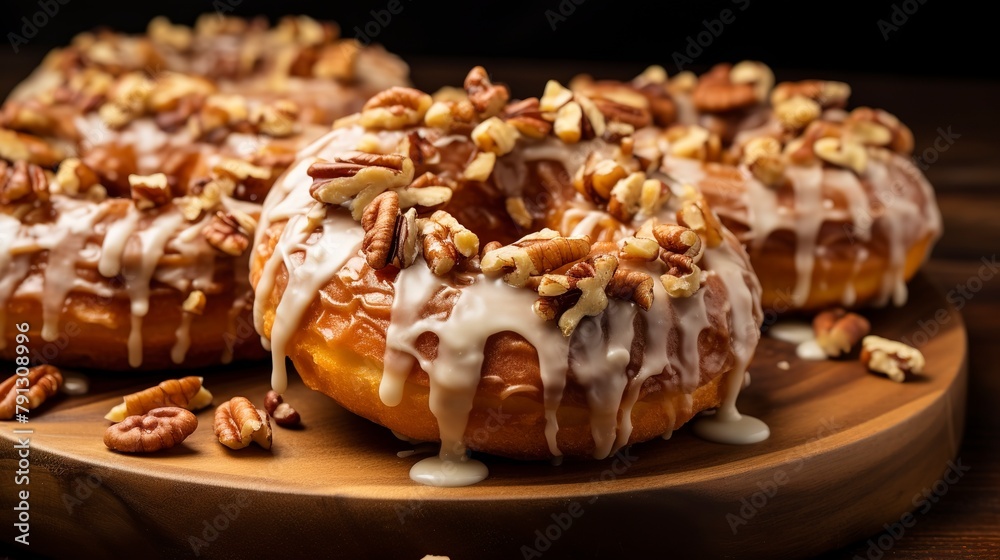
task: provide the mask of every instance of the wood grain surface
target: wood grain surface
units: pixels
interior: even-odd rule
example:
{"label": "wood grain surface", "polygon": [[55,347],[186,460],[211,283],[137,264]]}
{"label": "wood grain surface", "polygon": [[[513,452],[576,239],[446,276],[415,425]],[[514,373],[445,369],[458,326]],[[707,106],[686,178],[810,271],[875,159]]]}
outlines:
{"label": "wood grain surface", "polygon": [[[756,538],[766,544],[788,544],[787,528],[806,516],[817,519],[837,515],[852,503],[844,497],[844,484],[858,484],[875,491],[892,484],[893,498],[867,510],[866,529],[848,527],[850,520],[809,548],[796,548],[800,555],[826,551],[823,558],[997,558],[1000,544],[1000,348],[995,339],[1000,320],[1000,281],[984,271],[984,262],[994,263],[1000,239],[1000,158],[996,132],[1000,83],[861,75],[837,75],[854,86],[853,104],[887,107],[914,130],[918,155],[929,149],[925,173],[936,187],[946,232],[921,276],[960,306],[968,331],[968,402],[965,435],[957,452],[958,461],[970,470],[924,510],[918,507],[915,523],[901,534],[881,525],[894,517],[887,512],[913,500],[913,487],[933,486],[943,467],[928,481],[918,481],[902,471],[858,469],[870,454],[888,465],[899,459],[917,471],[944,458],[919,447],[905,454],[898,444],[921,434],[921,441],[937,441],[958,424],[918,424],[893,416],[900,424],[893,443],[840,457],[836,465],[851,476],[845,481],[793,476],[771,503],[738,529],[739,536],[767,526]],[[535,546],[532,531],[545,528],[573,504],[553,496],[551,486],[589,484],[592,465],[565,464],[554,482],[550,466],[494,463],[488,485],[460,491],[473,494],[495,488],[516,475],[521,482],[539,482],[530,515],[511,507],[514,500],[498,498],[477,507],[450,509],[429,495],[433,491],[405,485],[405,478],[383,488],[402,509],[370,501],[365,506],[349,507],[350,494],[325,486],[332,469],[313,482],[307,503],[278,499],[290,495],[284,485],[270,486],[259,477],[260,467],[275,458],[254,449],[231,459],[238,464],[221,487],[191,483],[181,462],[194,460],[202,448],[153,460],[178,470],[150,486],[134,481],[94,494],[76,510],[80,516],[86,508],[108,510],[104,520],[83,529],[66,527],[67,507],[33,517],[33,527],[70,531],[45,535],[50,546],[74,542],[87,535],[118,535],[78,541],[95,551],[108,551],[127,542],[140,555],[193,556],[192,548],[166,548],[162,543],[178,539],[168,528],[198,512],[207,515],[234,504],[247,518],[260,509],[274,520],[263,526],[237,521],[199,552],[201,556],[236,543],[261,548],[295,544],[301,528],[328,545],[327,553],[350,548],[332,537],[333,530],[309,516],[322,510],[343,520],[353,546],[392,544],[416,558],[425,553],[452,554],[452,558],[483,557],[429,547],[439,536],[457,534],[456,546],[466,546],[480,532],[492,530],[495,537],[477,542],[478,550],[496,554],[513,543]],[[731,532],[723,516],[711,532],[686,521],[697,510],[692,493],[662,493],[643,503],[635,490],[601,491],[588,515],[554,542],[544,557],[618,555],[616,534],[646,529],[653,535],[681,534],[683,539],[666,541],[659,550],[673,552],[673,544],[727,539]],[[497,79],[511,84],[515,95],[536,95],[548,77],[566,79],[581,70],[608,77],[626,78],[642,69],[642,64],[593,64],[584,62],[452,61],[410,59],[418,85],[433,89],[441,83],[459,83],[469,65],[485,63]],[[698,483],[686,471],[699,467],[723,482],[735,475],[762,450],[726,448],[729,467],[717,463],[715,447],[683,433],[670,442],[654,442],[634,448],[635,465],[611,483],[622,483],[649,474],[642,459],[660,454],[676,480],[669,488]],[[322,421],[353,429],[338,431],[331,438],[349,438],[360,451],[354,468],[336,477],[371,478],[371,457],[388,455],[394,471],[403,474],[413,458],[393,459],[392,452],[410,448],[378,429],[329,407]],[[801,417],[787,415],[760,396],[769,386],[770,374],[758,372],[745,400],[747,411],[793,426]],[[0,54],[0,92],[5,92],[40,60],[41,53],[24,51],[21,55]],[[797,379],[784,399],[828,398],[827,371]],[[275,455],[311,456],[316,450],[293,444],[296,437],[310,437],[318,419],[308,419],[306,431],[277,435]],[[55,469],[33,481],[33,490],[62,492],[56,480],[74,480],[88,471]],[[741,496],[714,482],[708,494],[720,511],[739,514]],[[781,496],[808,498],[806,508],[778,516]],[[573,534],[597,533],[608,548],[577,548]],[[104,380],[94,389],[119,391],[140,380]],[[20,559],[44,552],[42,547],[6,548],[0,550]],[[795,427],[795,435],[803,445],[811,438],[822,423]],[[197,488],[201,493],[194,501],[177,500],[176,484]],[[929,343],[961,347],[961,337],[936,333]],[[114,456],[99,468],[116,471],[133,459]],[[242,491],[249,485],[275,500],[253,501]],[[912,333],[922,328],[916,317],[907,316],[908,323],[892,323]],[[692,449],[682,464],[671,462],[671,449]],[[959,136],[943,150],[934,150],[935,140],[949,134]],[[798,79],[811,73],[777,70],[778,79]],[[772,341],[761,348],[759,361],[780,350]],[[856,404],[850,399],[838,402],[836,421],[849,417],[840,411]],[[872,376],[861,376],[867,386],[896,387]],[[822,439],[831,444],[856,430],[843,429]],[[873,394],[858,392],[859,405],[881,402]],[[296,386],[292,394],[311,404],[316,397]],[[222,396],[235,380],[228,376],[218,379]],[[797,493],[792,482],[810,479],[809,489]],[[875,322],[897,319],[898,311],[885,311]],[[905,392],[930,389],[926,383],[903,387]],[[145,527],[139,535],[118,530],[137,526]],[[74,401],[75,405],[98,407],[95,401]],[[70,459],[78,464],[91,460],[82,455]],[[502,531],[505,522],[518,531]],[[404,490],[422,493],[415,499]],[[207,434],[204,426],[193,438]],[[380,517],[368,515],[381,508]]]}

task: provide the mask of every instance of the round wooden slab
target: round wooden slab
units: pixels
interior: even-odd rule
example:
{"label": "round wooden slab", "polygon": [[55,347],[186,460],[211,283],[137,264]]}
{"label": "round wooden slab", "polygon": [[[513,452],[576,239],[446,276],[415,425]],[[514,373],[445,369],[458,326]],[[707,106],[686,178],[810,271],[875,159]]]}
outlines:
{"label": "round wooden slab", "polygon": [[[211,409],[198,413],[200,427],[181,447],[145,456],[118,455],[103,446],[104,415],[126,392],[147,387],[171,374],[117,379],[92,375],[89,395],[62,399],[31,414],[30,486],[13,486],[15,425],[4,424],[2,496],[10,504],[20,488],[30,490],[30,552],[91,557],[250,557],[420,558],[425,554],[449,555],[453,559],[623,556],[636,553],[676,556],[766,557],[815,554],[876,533],[914,507],[914,497],[941,477],[958,448],[964,418],[966,334],[959,314],[920,277],[915,280],[908,306],[869,313],[875,334],[919,343],[927,361],[926,374],[902,385],[866,372],[856,360],[809,362],[797,358],[792,344],[765,338],[751,367],[752,383],[739,398],[740,410],[768,422],[772,438],[757,445],[733,446],[704,442],[683,428],[669,441],[657,440],[634,446],[608,461],[568,461],[560,466],[478,457],[489,465],[491,477],[476,486],[453,489],[424,487],[409,481],[408,468],[434,447],[400,441],[387,430],[348,413],[323,396],[293,382],[286,399],[301,411],[305,428],[295,431],[275,428],[273,449],[230,451],[214,440]],[[257,366],[203,372],[217,403],[239,394],[261,404],[268,387],[269,367]],[[4,539],[11,542],[15,534],[8,525]],[[781,360],[790,363],[787,372],[776,366]]]}

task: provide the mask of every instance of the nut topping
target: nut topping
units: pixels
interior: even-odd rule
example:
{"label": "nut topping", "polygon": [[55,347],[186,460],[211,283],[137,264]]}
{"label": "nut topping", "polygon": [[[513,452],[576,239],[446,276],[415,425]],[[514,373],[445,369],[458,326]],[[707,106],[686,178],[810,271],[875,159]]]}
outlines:
{"label": "nut topping", "polygon": [[834,81],[808,80],[797,82],[784,82],[777,85],[771,93],[771,104],[776,106],[787,100],[797,96],[805,97],[816,102],[824,109],[831,108],[843,108],[846,104],[851,92],[850,86],[846,83]]}
{"label": "nut topping", "polygon": [[813,327],[817,343],[828,357],[837,357],[849,353],[856,344],[870,332],[870,323],[862,316],[839,308],[835,308],[820,313],[813,319]]}
{"label": "nut topping", "polygon": [[162,173],[146,176],[131,174],[127,177],[131,188],[131,195],[136,208],[140,210],[146,210],[160,207],[171,201],[171,192],[166,175]]}
{"label": "nut topping", "polygon": [[99,186],[99,180],[95,172],[78,158],[68,158],[61,163],[55,176],[55,182],[53,186],[58,188],[59,191],[70,196],[75,196],[81,193],[85,193],[95,186]]}
{"label": "nut topping", "polygon": [[221,252],[233,256],[238,256],[244,253],[249,246],[253,231],[246,228],[254,222],[249,216],[236,217],[240,214],[235,209],[228,212],[217,211],[210,222],[202,229],[202,233],[210,245]]}
{"label": "nut topping", "polygon": [[194,414],[182,408],[174,407],[160,407],[143,414],[130,416],[108,427],[104,436],[104,443],[111,450],[128,453],[147,453],[171,448],[180,443],[196,430],[198,422]]}
{"label": "nut topping", "polygon": [[903,383],[908,375],[922,373],[926,361],[920,351],[903,343],[876,336],[870,335],[863,338],[860,360],[870,371],[884,374],[894,381]]}
{"label": "nut topping", "polygon": [[503,272],[505,282],[514,287],[522,287],[526,285],[530,276],[548,273],[565,265],[583,259],[590,251],[590,241],[588,237],[562,237],[555,231],[547,228],[526,236],[514,243],[485,253],[481,261],[481,269],[487,273]]}
{"label": "nut topping", "polygon": [[504,108],[501,117],[521,134],[528,137],[538,139],[546,137],[552,131],[552,123],[543,118],[538,98],[531,98],[509,104]]}
{"label": "nut topping", "polygon": [[884,146],[900,154],[908,155],[913,152],[914,142],[912,132],[893,115],[885,111],[866,107],[859,107],[852,111],[844,121],[845,135],[862,144]]}
{"label": "nut topping", "polygon": [[183,303],[182,306],[183,311],[197,315],[201,315],[204,311],[207,301],[205,294],[199,290],[193,290],[188,296]]}
{"label": "nut topping", "polygon": [[747,142],[743,149],[742,162],[747,165],[753,176],[767,186],[778,186],[785,182],[785,166],[782,156],[782,145],[777,139],[770,137],[756,137]]}
{"label": "nut topping", "polygon": [[794,96],[774,105],[774,114],[783,127],[789,130],[796,131],[803,129],[809,124],[819,118],[822,112],[820,104],[814,100],[804,96]]}
{"label": "nut topping", "polygon": [[270,449],[272,441],[272,433],[268,416],[264,410],[258,409],[246,398],[237,396],[219,405],[216,410],[214,420],[214,432],[220,443],[233,450],[245,448],[252,442],[256,443],[265,449]]}
{"label": "nut topping", "polygon": [[827,137],[816,140],[813,145],[814,153],[821,159],[831,164],[850,169],[859,174],[863,174],[867,166],[868,157],[864,145],[845,138],[831,138]]}
{"label": "nut topping", "polygon": [[[584,317],[597,315],[603,312],[608,304],[608,296],[606,290],[618,266],[617,258],[612,255],[598,255],[587,261],[576,263],[567,270],[565,275],[560,276],[546,275],[541,282],[548,286],[558,286],[558,289],[545,288],[540,284],[539,289],[541,297],[534,305],[535,312],[544,319],[551,320],[558,318],[558,325],[564,336],[569,337]],[[555,297],[542,295],[542,290],[552,293],[556,293]]]}
{"label": "nut topping", "polygon": [[482,118],[489,118],[498,114],[506,104],[510,96],[508,88],[503,85],[496,85],[491,82],[488,75],[482,66],[476,66],[469,72],[465,80],[464,84],[469,100]]}
{"label": "nut topping", "polygon": [[46,399],[55,395],[63,383],[63,376],[60,370],[53,366],[46,364],[30,368],[26,376],[13,375],[0,384],[0,419],[8,420],[14,418],[19,406],[23,409],[33,410],[41,406]]}
{"label": "nut topping", "polygon": [[709,248],[717,247],[722,241],[722,226],[715,214],[712,212],[704,196],[688,186],[685,196],[686,198],[677,214],[678,223],[693,230],[702,237]]}
{"label": "nut topping", "polygon": [[417,243],[418,234],[416,222],[416,211],[412,208],[402,215],[399,206],[399,195],[393,191],[388,191],[377,196],[365,209],[361,221],[365,234],[362,244],[362,250],[365,254],[367,263],[374,269],[379,270],[391,264],[399,268],[406,268],[413,263],[417,255]]}
{"label": "nut topping", "polygon": [[0,159],[0,204],[21,203],[29,203],[37,201],[43,202],[49,200],[49,185],[48,178],[42,168],[37,165],[20,160],[12,165]]}
{"label": "nut topping", "polygon": [[396,130],[419,124],[432,103],[431,96],[416,89],[403,87],[392,87],[377,94],[367,101],[363,107],[360,119],[360,124],[368,128],[392,130]]}
{"label": "nut topping", "polygon": [[633,302],[643,309],[648,311],[653,301],[653,289],[654,283],[653,278],[644,272],[632,270],[624,270],[618,267],[607,287],[606,292],[609,297]]}
{"label": "nut topping", "polygon": [[[335,162],[319,161],[312,164],[306,172],[315,179],[310,187],[310,192],[314,199],[331,204],[338,205],[356,197],[371,200],[377,195],[387,190],[405,187],[413,181],[414,173],[414,165],[410,158],[397,154],[372,154],[361,152],[348,152],[335,158]],[[364,209],[363,204],[352,204],[352,213],[356,220],[360,219]]]}
{"label": "nut topping", "polygon": [[208,406],[211,402],[213,397],[209,391],[203,387],[203,377],[189,376],[179,379],[173,379],[162,382],[158,385],[139,392],[127,395],[123,398],[123,402],[111,409],[105,418],[113,422],[119,422],[130,416],[144,414],[156,408],[163,407],[178,407],[195,410]]}
{"label": "nut topping", "polygon": [[491,117],[474,128],[471,134],[471,138],[480,150],[491,152],[501,156],[511,152],[516,144],[519,134],[515,127],[497,117]]}

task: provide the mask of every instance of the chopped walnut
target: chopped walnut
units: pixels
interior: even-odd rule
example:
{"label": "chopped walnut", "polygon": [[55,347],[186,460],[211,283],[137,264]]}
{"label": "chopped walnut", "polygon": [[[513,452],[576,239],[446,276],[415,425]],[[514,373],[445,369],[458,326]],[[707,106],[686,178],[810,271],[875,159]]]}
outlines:
{"label": "chopped walnut", "polygon": [[0,419],[8,420],[14,418],[18,405],[29,410],[37,409],[43,402],[57,393],[64,380],[61,371],[56,367],[45,364],[29,368],[27,375],[12,375],[0,384]]}
{"label": "chopped walnut", "polygon": [[920,351],[903,343],[876,336],[869,335],[863,338],[860,360],[869,370],[884,374],[894,381],[901,383],[905,381],[908,375],[921,373],[925,365],[925,359]]}
{"label": "chopped walnut", "polygon": [[245,219],[237,219],[235,210],[227,212],[219,210],[202,230],[207,242],[213,247],[223,253],[232,256],[241,256],[249,246],[253,231],[248,231],[245,226],[250,222]]}
{"label": "chopped walnut", "polygon": [[390,265],[400,268],[406,268],[416,260],[418,232],[416,222],[416,212],[412,208],[404,214],[399,209],[399,195],[394,191],[380,193],[365,209],[361,221],[365,234],[361,249],[366,257],[366,262],[374,269],[379,270]]}
{"label": "chopped walnut", "polygon": [[219,442],[231,449],[236,450],[248,447],[251,442],[256,443],[265,449],[270,449],[272,442],[272,433],[268,416],[264,410],[258,409],[245,397],[235,397],[223,403],[217,407],[214,419],[214,430]]}
{"label": "chopped walnut", "polygon": [[839,308],[835,308],[817,314],[813,321],[813,328],[817,343],[828,357],[837,357],[849,353],[855,345],[868,335],[871,329],[868,320],[858,314]]}
{"label": "chopped walnut", "polygon": [[104,418],[113,422],[119,422],[130,416],[144,414],[156,408],[167,406],[175,406],[192,410],[197,410],[211,404],[213,396],[203,385],[203,377],[189,376],[179,379],[167,380],[156,386],[134,393],[125,396],[122,403],[111,409]]}
{"label": "chopped walnut", "polygon": [[130,416],[108,427],[104,436],[104,443],[111,450],[128,453],[141,453],[158,451],[171,448],[180,443],[196,430],[198,423],[197,418],[190,411],[176,407],[161,407],[149,411],[143,414]]}
{"label": "chopped walnut", "polygon": [[165,206],[172,198],[171,192],[166,175],[162,173],[145,176],[130,174],[128,178],[131,190],[131,196],[136,208],[140,210],[147,210]]}
{"label": "chopped walnut", "polygon": [[416,89],[396,86],[380,92],[366,102],[361,113],[360,124],[368,128],[394,130],[400,129],[419,124],[423,119],[432,102],[431,96]]}
{"label": "chopped walnut", "polygon": [[477,66],[470,71],[465,79],[464,86],[470,101],[481,118],[489,118],[499,114],[506,104],[510,97],[508,88],[504,85],[496,85],[491,82],[488,75],[482,66]]}
{"label": "chopped walnut", "polygon": [[555,231],[547,228],[526,236],[512,244],[495,249],[485,253],[482,258],[481,265],[483,272],[489,273],[504,272],[504,281],[515,287],[522,287],[526,285],[530,276],[547,273],[583,258],[590,252],[591,241],[586,237],[562,237]]}

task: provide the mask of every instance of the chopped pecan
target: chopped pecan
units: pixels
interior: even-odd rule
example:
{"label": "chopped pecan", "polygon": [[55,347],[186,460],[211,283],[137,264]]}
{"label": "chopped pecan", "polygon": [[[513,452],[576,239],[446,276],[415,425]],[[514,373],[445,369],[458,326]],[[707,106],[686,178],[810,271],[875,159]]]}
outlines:
{"label": "chopped pecan", "polygon": [[131,192],[131,197],[137,209],[146,210],[160,207],[166,205],[172,198],[170,187],[166,175],[162,173],[145,176],[130,174],[128,178]]}
{"label": "chopped pecan", "polygon": [[702,255],[703,247],[701,237],[692,230],[681,225],[667,224],[659,224],[652,228],[653,235],[662,249],[660,253],[660,258],[667,267],[666,273],[661,276],[661,282],[669,296],[677,298],[688,297],[694,294],[700,288],[701,271],[698,265]]}
{"label": "chopped pecan", "polygon": [[99,185],[99,179],[95,172],[78,158],[68,158],[61,163],[55,176],[54,187],[58,187],[59,191],[70,196],[75,196],[81,193],[86,193],[93,187]]}
{"label": "chopped pecan", "polygon": [[718,218],[711,209],[704,195],[688,187],[685,195],[686,199],[677,213],[677,219],[678,223],[695,231],[704,241],[709,248],[717,247],[722,241],[722,226]]}
{"label": "chopped pecan", "polygon": [[562,237],[555,231],[547,228],[526,236],[512,244],[489,251],[484,254],[481,261],[482,271],[488,273],[503,272],[505,282],[515,287],[522,287],[526,285],[530,276],[547,273],[583,258],[590,252],[591,243],[588,237]]}
{"label": "chopped pecan", "polygon": [[722,150],[721,139],[717,134],[697,125],[674,125],[667,129],[664,134],[669,143],[669,152],[673,156],[704,161],[718,161]]}
{"label": "chopped pecan", "polygon": [[777,139],[767,136],[754,138],[748,141],[743,148],[742,162],[747,165],[753,176],[767,186],[777,186],[785,183],[785,166],[782,156],[782,145]]}
{"label": "chopped pecan", "polygon": [[[428,208],[445,204],[450,201],[453,192],[453,188],[444,184],[451,182],[444,180],[433,173],[426,172],[404,188],[396,190],[399,197],[399,206],[404,209],[419,206]],[[357,203],[365,203],[362,196],[358,196]]]}
{"label": "chopped pecan", "polygon": [[265,410],[275,421],[276,425],[286,428],[294,428],[300,426],[301,422],[301,417],[298,411],[297,411],[284,401],[283,396],[272,390],[267,393],[265,399]]}
{"label": "chopped pecan", "polygon": [[753,83],[747,82],[734,82],[731,77],[733,67],[728,64],[720,64],[715,66],[707,73],[701,76],[693,90],[691,98],[696,108],[701,111],[714,113],[730,111],[750,107],[759,102]]}
{"label": "chopped pecan", "polygon": [[351,82],[355,80],[357,60],[361,50],[361,44],[355,39],[345,39],[322,47],[315,62],[312,66],[312,75],[318,78],[332,79],[344,82]]}
{"label": "chopped pecan", "polygon": [[490,117],[475,127],[471,134],[471,138],[480,150],[494,153],[501,156],[511,152],[516,144],[519,134],[516,128],[497,117]]}
{"label": "chopped pecan", "polygon": [[462,132],[470,130],[476,124],[478,117],[474,106],[468,99],[456,100],[458,101],[448,100],[435,101],[428,109],[424,117],[424,121],[427,126],[444,129],[453,132]]}
{"label": "chopped pecan", "polygon": [[108,427],[104,436],[104,443],[111,450],[128,453],[141,453],[152,452],[171,448],[180,443],[196,430],[198,422],[194,414],[182,408],[174,407],[160,407],[142,414],[129,416]]}
{"label": "chopped pecan", "polygon": [[[355,197],[371,200],[378,194],[390,189],[405,187],[412,182],[414,175],[414,165],[410,158],[397,154],[372,154],[361,152],[348,152],[338,156],[331,162],[321,160],[312,164],[306,172],[315,179],[310,187],[310,192],[314,199],[331,204],[339,205]],[[354,204],[351,209],[355,219],[360,219],[364,206],[360,204]],[[362,191],[367,191],[365,197],[360,197]]]}
{"label": "chopped pecan", "polygon": [[199,315],[203,314],[207,301],[206,295],[200,290],[193,290],[187,297],[183,303],[182,306],[183,311],[194,314]]}
{"label": "chopped pecan", "polygon": [[362,247],[368,265],[377,270],[384,268],[390,264],[399,268],[405,268],[411,265],[416,258],[418,233],[416,223],[416,211],[412,208],[403,215],[399,210],[399,195],[394,191],[380,193],[365,209],[361,221],[365,234]]}
{"label": "chopped pecan", "polygon": [[793,96],[774,105],[774,114],[783,127],[792,131],[796,131],[801,130],[820,117],[822,109],[819,103],[814,100],[804,96]]}
{"label": "chopped pecan", "polygon": [[608,200],[611,196],[611,191],[619,181],[627,177],[630,173],[618,162],[611,159],[601,159],[599,155],[592,152],[577,172],[573,180],[573,187],[589,201],[599,204]]}
{"label": "chopped pecan", "polygon": [[643,188],[647,178],[643,172],[634,172],[619,180],[611,190],[607,209],[610,214],[622,222],[630,222],[635,215],[639,211]]}
{"label": "chopped pecan", "polygon": [[920,351],[903,343],[876,336],[870,335],[863,338],[860,360],[869,370],[884,374],[894,381],[903,383],[909,375],[922,373],[926,361]]}
{"label": "chopped pecan", "polygon": [[166,72],[160,74],[148,94],[145,103],[150,110],[156,113],[162,113],[177,109],[183,99],[203,99],[215,92],[216,88],[215,84],[206,78],[185,74]]}
{"label": "chopped pecan", "polygon": [[[250,115],[246,99],[241,96],[235,95],[216,94],[208,97],[200,108],[186,120],[188,129],[194,138],[203,138],[209,136],[220,139],[239,123],[245,123]],[[221,130],[224,134],[217,134]]]}
{"label": "chopped pecan", "polygon": [[[640,260],[649,262],[655,260],[659,257],[661,250],[660,242],[654,237],[654,227],[656,224],[656,220],[652,218],[648,220],[636,231],[634,235],[624,238],[619,253],[619,258]],[[697,234],[693,235],[697,238]]]}
{"label": "chopped pecan", "polygon": [[167,18],[163,16],[157,16],[151,20],[147,27],[147,34],[152,41],[159,44],[168,46],[179,51],[186,51],[191,47],[194,38],[192,30],[188,27],[183,25],[175,25]]}
{"label": "chopped pecan", "polygon": [[260,133],[273,137],[285,137],[295,133],[295,125],[300,113],[300,107],[292,100],[278,100],[270,103],[266,103],[254,108],[251,112],[250,119]]}
{"label": "chopped pecan", "polygon": [[546,137],[552,131],[552,123],[542,117],[538,98],[530,98],[509,104],[504,109],[501,117],[521,134],[528,137],[538,139]]}
{"label": "chopped pecan", "polygon": [[893,115],[885,111],[866,107],[860,107],[853,110],[844,121],[844,127],[845,135],[856,141],[866,145],[883,146],[903,155],[908,155],[913,152],[914,142],[912,132]]}
{"label": "chopped pecan", "polygon": [[492,83],[485,69],[481,66],[476,66],[470,71],[465,79],[464,86],[470,101],[481,118],[489,118],[495,116],[503,109],[510,97],[509,89],[505,85]]}
{"label": "chopped pecan", "polygon": [[65,158],[61,150],[41,139],[30,135],[16,132],[10,130],[0,129],[0,158],[12,162],[24,160],[28,163],[34,164],[45,168],[54,168]]}
{"label": "chopped pecan", "polygon": [[793,97],[802,96],[817,102],[823,109],[832,108],[841,108],[845,107],[851,92],[850,86],[844,82],[813,80],[806,80],[797,82],[782,82],[775,87],[771,94],[771,103],[775,106]]}
{"label": "chopped pecan", "polygon": [[211,403],[213,397],[209,391],[203,387],[203,378],[195,376],[189,376],[179,379],[167,380],[156,386],[125,396],[122,403],[111,409],[105,418],[113,422],[120,422],[129,416],[140,415],[148,412],[153,409],[166,406],[174,406],[194,410],[206,407]]}
{"label": "chopped pecan", "polygon": [[473,181],[486,181],[492,173],[496,161],[497,155],[491,152],[477,152],[474,158],[468,165],[463,172],[463,177],[468,180]]}
{"label": "chopped pecan", "polygon": [[19,159],[12,165],[0,159],[0,204],[44,202],[49,199],[49,181],[44,170],[37,165]]}
{"label": "chopped pecan", "polygon": [[506,197],[505,206],[508,214],[517,226],[524,228],[530,228],[533,223],[534,218],[528,209],[526,205],[523,197],[518,196],[516,197]]}
{"label": "chopped pecan", "polygon": [[223,403],[217,407],[214,418],[214,432],[220,443],[233,450],[245,448],[252,442],[256,443],[265,449],[270,449],[272,442],[272,433],[268,416],[264,410],[258,409],[246,398],[237,396]]}
{"label": "chopped pecan", "polygon": [[839,139],[842,135],[842,126],[838,123],[821,120],[816,120],[809,124],[803,133],[798,137],[789,141],[785,147],[784,152],[790,162],[800,165],[810,165],[816,161],[816,155],[814,149],[815,142],[823,138],[834,138]]}
{"label": "chopped pecan", "polygon": [[[597,315],[604,311],[609,303],[606,291],[618,266],[617,258],[613,255],[601,254],[582,262],[576,263],[567,270],[565,275],[546,275],[538,287],[541,296],[534,306],[535,313],[544,319],[551,320],[558,318],[558,325],[564,336],[569,337],[584,317]],[[543,295],[543,290],[552,296]]]}
{"label": "chopped pecan", "polygon": [[864,145],[846,138],[820,138],[814,142],[813,147],[814,153],[821,159],[831,164],[850,169],[859,174],[863,174],[867,166],[868,156]]}
{"label": "chopped pecan", "polygon": [[415,170],[423,168],[427,165],[436,164],[440,162],[440,151],[428,140],[417,131],[413,131],[408,134],[400,141],[395,152],[409,157],[413,163]]}
{"label": "chopped pecan", "polygon": [[813,321],[813,328],[817,343],[828,357],[837,357],[849,353],[855,345],[868,335],[871,329],[870,324],[867,319],[855,313],[847,311],[841,308],[834,308],[817,314]]}
{"label": "chopped pecan", "polygon": [[634,302],[641,308],[648,311],[651,306],[654,295],[653,289],[654,283],[653,279],[649,274],[640,271],[617,268],[606,289],[608,297]]}
{"label": "chopped pecan", "polygon": [[63,376],[60,370],[53,366],[47,364],[29,368],[27,375],[13,375],[0,384],[0,419],[8,420],[14,418],[19,406],[23,409],[33,410],[41,406],[46,399],[55,395],[63,383]]}
{"label": "chopped pecan", "polygon": [[227,212],[221,210],[216,212],[212,219],[202,230],[207,242],[213,247],[223,253],[233,256],[238,256],[244,253],[249,246],[253,231],[246,228],[255,222],[251,217],[244,215],[237,217],[239,211],[233,210]]}
{"label": "chopped pecan", "polygon": [[395,130],[419,124],[423,119],[432,102],[431,96],[416,89],[396,86],[383,91],[372,97],[364,104],[360,119],[360,124],[368,128]]}
{"label": "chopped pecan", "polygon": [[553,80],[549,80],[546,84],[543,94],[539,101],[539,109],[545,113],[554,113],[567,104],[573,99],[573,92],[563,86],[557,81]]}

